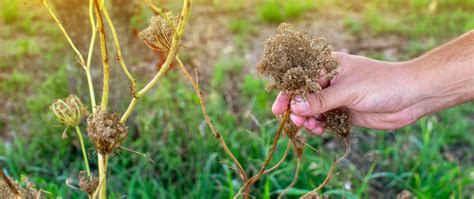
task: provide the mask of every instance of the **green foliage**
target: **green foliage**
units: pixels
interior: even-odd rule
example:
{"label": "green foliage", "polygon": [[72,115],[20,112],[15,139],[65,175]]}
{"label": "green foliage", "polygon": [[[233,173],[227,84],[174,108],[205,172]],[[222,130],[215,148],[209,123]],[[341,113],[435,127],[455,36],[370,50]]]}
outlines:
{"label": "green foliage", "polygon": [[229,26],[229,28],[233,33],[241,35],[245,35],[252,34],[256,32],[254,25],[253,26],[252,22],[245,18],[238,18],[230,21]]}
{"label": "green foliage", "polygon": [[235,75],[241,72],[244,66],[245,62],[241,57],[233,56],[229,56],[231,57],[225,57],[218,60],[214,67],[213,77],[212,80],[212,84],[214,87],[221,88],[222,85],[226,84],[230,77],[231,76]]}
{"label": "green foliage", "polygon": [[317,6],[313,0],[296,0],[292,1],[276,0],[266,0],[261,5],[257,7],[257,11],[263,21],[273,23],[279,23],[289,19],[294,19],[298,18],[308,11],[312,10]]}
{"label": "green foliage", "polygon": [[1,81],[0,82],[0,89],[2,93],[9,94],[13,94],[17,92],[23,92],[28,86],[31,82],[31,76],[28,75],[17,71],[14,71],[14,72],[8,75],[5,80]]}

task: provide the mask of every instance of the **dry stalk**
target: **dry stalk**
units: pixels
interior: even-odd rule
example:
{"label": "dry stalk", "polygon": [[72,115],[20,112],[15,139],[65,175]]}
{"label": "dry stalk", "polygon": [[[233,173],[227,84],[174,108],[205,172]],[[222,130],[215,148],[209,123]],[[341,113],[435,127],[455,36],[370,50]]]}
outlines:
{"label": "dry stalk", "polygon": [[94,8],[97,22],[97,26],[99,33],[99,38],[100,44],[101,54],[103,69],[103,85],[102,94],[101,105],[100,105],[102,110],[106,111],[108,106],[109,86],[110,70],[108,54],[107,47],[107,43],[105,31],[104,24],[102,16],[102,8],[98,0],[94,0]]}
{"label": "dry stalk", "polygon": [[[43,0],[43,3],[54,20],[57,25],[60,29],[67,41],[70,46],[76,54],[78,62],[85,71],[87,79],[89,92],[91,101],[92,109],[94,109],[96,105],[96,103],[94,89],[92,82],[90,67],[92,53],[92,49],[89,49],[89,51],[88,60],[86,64],[82,55],[78,49],[61,23],[52,9],[49,5],[47,0]],[[93,27],[93,36],[91,40],[91,46],[95,45],[94,44],[93,42],[95,37],[94,34],[95,30]],[[90,0],[90,4],[89,11],[90,9],[90,14],[92,14],[91,10],[92,8],[92,0]],[[92,15],[91,18],[93,18]]]}
{"label": "dry stalk", "polygon": [[[100,4],[98,0],[94,0],[94,8],[97,22],[97,26],[99,33],[99,37],[103,70],[103,84],[101,104],[101,108],[104,112],[107,110],[109,91],[109,75],[110,77],[109,68],[110,68],[109,64],[107,48],[107,44],[104,25],[102,15],[102,9]],[[101,186],[99,186],[99,198],[104,199],[106,198],[106,181],[107,167],[108,155],[106,154],[98,153],[99,175],[99,181]]]}
{"label": "dry stalk", "polygon": [[158,72],[145,86],[145,87],[136,93],[130,103],[123,115],[122,114],[121,122],[125,122],[133,111],[137,103],[139,98],[152,88],[163,75],[164,75],[176,58],[178,47],[179,42],[182,37],[184,33],[185,27],[187,23],[189,18],[192,0],[184,0],[183,7],[181,13],[180,20],[176,29],[174,32],[169,51],[165,61]]}
{"label": "dry stalk", "polygon": [[301,198],[306,198],[310,196],[315,194],[326,185],[327,185],[332,178],[332,174],[336,165],[340,163],[343,160],[347,158],[351,150],[350,144],[347,137],[342,137],[343,139],[343,141],[346,147],[346,150],[343,156],[335,160],[334,161],[331,166],[329,171],[324,181],[317,187],[311,191],[302,196]]}
{"label": "dry stalk", "polygon": [[265,170],[271,159],[278,143],[281,134],[288,120],[289,116],[291,112],[291,109],[288,109],[285,113],[280,124],[275,136],[274,139],[272,146],[266,159],[258,173],[250,178],[250,180],[248,180],[234,197],[234,199],[238,198],[242,193],[243,190],[246,190],[247,193],[244,194],[247,198],[249,193],[248,194],[249,187],[257,181],[258,181],[260,177],[264,174]]}
{"label": "dry stalk", "polygon": [[177,55],[176,59],[180,68],[184,75],[191,84],[193,88],[199,99],[201,107],[202,113],[204,117],[207,124],[218,140],[226,153],[232,160],[236,166],[237,166],[240,177],[242,179],[243,183],[247,182],[247,177],[243,168],[240,163],[235,157],[226,144],[220,133],[217,131],[207,113],[207,109],[205,103],[205,101],[202,95],[201,91],[197,82],[193,80],[192,76],[191,76],[178,56]]}
{"label": "dry stalk", "polygon": [[284,189],[278,197],[278,199],[279,199],[283,198],[286,194],[296,183],[298,179],[299,174],[301,165],[301,157],[296,157],[295,173],[293,179],[289,185]]}

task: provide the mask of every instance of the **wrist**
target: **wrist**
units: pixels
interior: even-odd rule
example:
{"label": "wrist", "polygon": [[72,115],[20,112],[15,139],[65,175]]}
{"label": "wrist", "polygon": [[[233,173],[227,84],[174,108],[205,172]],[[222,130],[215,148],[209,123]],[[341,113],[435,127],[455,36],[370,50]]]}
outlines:
{"label": "wrist", "polygon": [[412,93],[415,99],[413,105],[421,117],[422,116],[439,111],[474,99],[474,70],[472,70],[472,63],[470,64],[462,61],[444,60],[447,57],[439,58],[431,56],[424,56],[414,60],[402,63],[402,67],[405,67],[407,72],[412,89]]}

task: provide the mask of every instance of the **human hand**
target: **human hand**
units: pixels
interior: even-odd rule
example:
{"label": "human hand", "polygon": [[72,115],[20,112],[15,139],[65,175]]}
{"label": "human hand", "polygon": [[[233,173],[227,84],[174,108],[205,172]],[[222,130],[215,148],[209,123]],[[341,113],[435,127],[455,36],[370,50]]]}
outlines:
{"label": "human hand", "polygon": [[322,134],[324,130],[324,118],[323,113],[336,108],[345,107],[349,112],[353,125],[376,129],[396,129],[412,123],[424,114],[420,101],[427,102],[423,100],[423,94],[416,85],[416,73],[405,63],[392,63],[373,60],[368,58],[341,53],[334,53],[334,56],[339,60],[340,64],[338,74],[331,80],[321,80],[319,81],[323,89],[317,94],[309,94],[305,100],[300,95],[292,99],[282,93],[279,94],[272,107],[273,113],[277,115],[285,112],[290,105],[292,113],[290,117],[294,124],[298,126],[303,126],[309,131],[314,134]]}

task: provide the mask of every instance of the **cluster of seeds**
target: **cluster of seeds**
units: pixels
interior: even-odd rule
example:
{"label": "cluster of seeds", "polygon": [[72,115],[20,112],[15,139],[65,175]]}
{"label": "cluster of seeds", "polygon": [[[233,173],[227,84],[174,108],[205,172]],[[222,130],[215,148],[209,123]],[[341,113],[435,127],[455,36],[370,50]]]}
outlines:
{"label": "cluster of seeds", "polygon": [[[150,21],[150,25],[145,29],[138,34],[139,38],[143,40],[148,44],[159,50],[168,51],[171,47],[172,39],[174,31],[167,20],[161,16],[153,16]],[[178,23],[178,17],[174,16],[171,12],[164,13],[167,17],[174,25]]]}
{"label": "cluster of seeds", "polygon": [[[39,192],[35,187],[35,185],[29,181],[25,180],[24,184],[27,184],[23,187],[19,185],[21,184],[17,182],[12,179],[13,178],[8,177],[17,190],[20,192],[22,198],[42,198],[44,197],[40,197]],[[11,189],[5,181],[0,178],[0,198],[15,198],[15,193],[13,193]]]}
{"label": "cluster of seeds", "polygon": [[339,64],[337,60],[331,56],[332,49],[326,42],[325,38],[315,37],[310,37],[306,32],[299,30],[290,24],[284,23],[277,28],[277,33],[269,38],[265,43],[264,56],[257,65],[257,70],[260,74],[272,77],[272,81],[268,88],[280,90],[286,93],[290,96],[299,95],[305,96],[309,93],[316,93],[321,90],[318,79],[323,78],[332,78],[336,73],[337,68]]}
{"label": "cluster of seeds", "polygon": [[[322,88],[317,81],[323,79],[330,80],[337,74],[339,63],[332,55],[332,50],[324,38],[310,36],[305,32],[296,28],[290,24],[283,23],[278,27],[277,32],[267,40],[265,44],[264,55],[257,66],[257,70],[261,75],[269,76],[272,80],[268,87],[270,89],[276,89],[281,91],[293,99],[298,95],[306,98],[308,94],[320,92]],[[336,109],[323,113],[326,119],[325,124],[325,129],[334,133],[343,138],[346,148],[346,152],[343,157],[336,160],[333,164],[325,180],[314,190],[303,196],[303,198],[321,198],[316,192],[329,182],[333,168],[339,161],[347,157],[350,151],[350,145],[348,141],[348,137],[352,126],[349,115],[344,109]],[[292,143],[295,153],[296,165],[295,176],[292,182],[281,194],[279,198],[283,197],[290,188],[296,184],[301,159],[305,145],[304,138],[298,134],[298,127],[289,121],[286,121],[284,130]],[[287,116],[289,112],[284,114]]]}
{"label": "cluster of seeds", "polygon": [[102,154],[108,154],[112,152],[115,148],[119,146],[128,135],[128,127],[124,124],[120,122],[120,118],[119,114],[115,113],[108,113],[102,110],[99,106],[93,115],[90,115],[87,120],[88,125],[87,129],[88,135],[94,144],[97,151]]}
{"label": "cluster of seeds", "polygon": [[350,117],[348,113],[342,109],[336,109],[325,113],[326,120],[325,123],[325,129],[336,134],[337,135],[343,137],[345,137],[349,136],[352,126],[351,122],[350,121]]}
{"label": "cluster of seeds", "polygon": [[[257,66],[257,71],[261,74],[271,77],[272,81],[269,86],[270,89],[277,89],[282,91],[292,97],[298,95],[305,96],[310,93],[317,93],[322,89],[317,80],[324,78],[329,80],[336,75],[339,63],[332,55],[332,48],[327,44],[325,39],[320,37],[310,36],[304,31],[298,29],[290,24],[282,23],[278,28],[276,33],[267,40],[265,44],[264,55]],[[326,117],[326,129],[344,137],[348,137],[352,124],[351,126],[349,115],[344,110],[333,110],[324,114]],[[288,123],[286,128],[291,129],[295,128],[293,124]],[[295,135],[290,129],[290,136]]]}
{"label": "cluster of seeds", "polygon": [[99,180],[98,177],[94,176],[88,176],[86,172],[85,171],[81,171],[79,174],[79,184],[80,188],[90,196],[93,195],[99,184]]}

